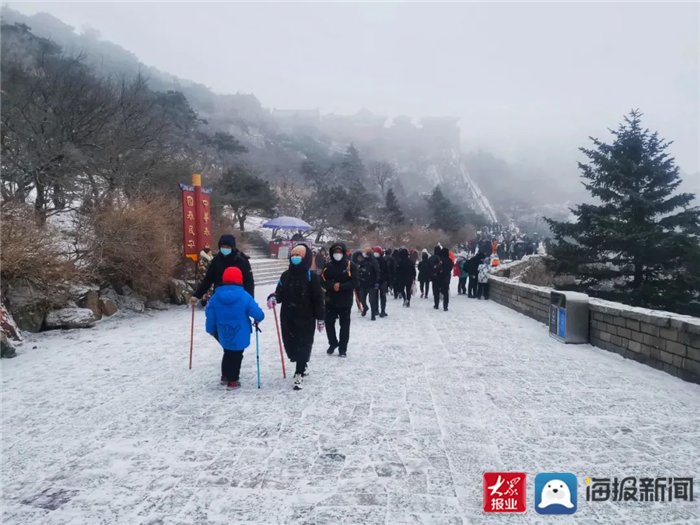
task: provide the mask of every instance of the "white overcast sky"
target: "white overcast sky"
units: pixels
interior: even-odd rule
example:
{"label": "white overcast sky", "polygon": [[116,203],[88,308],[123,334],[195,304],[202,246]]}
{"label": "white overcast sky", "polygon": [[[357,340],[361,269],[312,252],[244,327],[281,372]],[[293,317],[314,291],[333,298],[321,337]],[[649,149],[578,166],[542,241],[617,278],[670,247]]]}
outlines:
{"label": "white overcast sky", "polygon": [[535,160],[541,164],[567,162],[575,172],[576,146],[587,145],[589,135],[605,138],[607,127],[614,127],[632,107],[645,112],[645,124],[675,143],[671,149],[685,173],[699,172],[700,114],[699,104],[700,4],[644,3],[414,3],[410,4],[362,3],[327,4],[219,3],[38,3],[8,2],[9,6],[27,14],[47,11],[79,30],[86,27],[97,29],[103,37],[135,53],[144,63],[182,77],[198,81],[221,93],[254,93],[267,108],[318,108],[323,112],[352,113],[363,107],[388,116],[458,115],[466,150],[485,147],[510,160]]}

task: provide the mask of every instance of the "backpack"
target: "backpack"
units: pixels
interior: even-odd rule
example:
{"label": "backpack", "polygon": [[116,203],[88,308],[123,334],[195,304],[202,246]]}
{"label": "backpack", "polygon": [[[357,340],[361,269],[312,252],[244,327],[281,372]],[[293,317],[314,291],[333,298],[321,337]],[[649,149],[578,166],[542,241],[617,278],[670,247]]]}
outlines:
{"label": "backpack", "polygon": [[432,264],[432,276],[434,279],[442,276],[443,272],[443,262],[441,257],[437,256],[433,256],[434,258]]}

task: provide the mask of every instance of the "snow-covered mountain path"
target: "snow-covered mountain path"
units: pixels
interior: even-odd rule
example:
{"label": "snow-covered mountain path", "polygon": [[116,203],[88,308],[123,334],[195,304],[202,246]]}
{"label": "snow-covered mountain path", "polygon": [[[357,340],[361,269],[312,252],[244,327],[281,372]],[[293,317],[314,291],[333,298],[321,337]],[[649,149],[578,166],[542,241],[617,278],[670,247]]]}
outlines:
{"label": "snow-covered mountain path", "polygon": [[[700,387],[591,346],[565,346],[549,338],[545,326],[492,302],[452,295],[450,312],[432,310],[432,301],[415,298],[410,309],[401,308],[400,301],[389,300],[389,318],[371,322],[354,311],[348,360],[326,356],[325,334],[316,336],[310,376],[301,392],[291,391],[291,376],[283,381],[272,313],[262,324],[261,349],[263,389],[255,389],[255,347],[247,350],[242,369],[243,390],[231,392],[218,384],[221,353],[215,341],[203,332],[204,312],[196,312],[194,370],[187,370],[190,312],[185,306],[141,316],[106,320],[91,330],[46,333],[31,336],[16,359],[2,361],[2,454],[3,524],[195,523],[268,524],[549,523],[557,520],[535,514],[532,492],[534,475],[541,471],[574,472],[579,479],[579,511],[567,520],[583,523],[700,523],[697,488],[694,503],[586,503],[584,476],[697,476],[700,470]],[[483,474],[489,470],[522,471],[528,474],[528,510],[524,516],[483,515]],[[258,289],[259,303],[270,286]]]}

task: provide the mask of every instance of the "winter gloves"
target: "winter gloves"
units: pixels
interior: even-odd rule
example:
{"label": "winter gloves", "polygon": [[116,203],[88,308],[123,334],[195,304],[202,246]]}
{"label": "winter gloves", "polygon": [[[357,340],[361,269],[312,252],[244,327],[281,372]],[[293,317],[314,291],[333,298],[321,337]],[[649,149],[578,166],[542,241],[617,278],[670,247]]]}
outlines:
{"label": "winter gloves", "polygon": [[275,294],[270,294],[267,299],[267,303],[268,309],[273,309],[277,304],[277,302]]}

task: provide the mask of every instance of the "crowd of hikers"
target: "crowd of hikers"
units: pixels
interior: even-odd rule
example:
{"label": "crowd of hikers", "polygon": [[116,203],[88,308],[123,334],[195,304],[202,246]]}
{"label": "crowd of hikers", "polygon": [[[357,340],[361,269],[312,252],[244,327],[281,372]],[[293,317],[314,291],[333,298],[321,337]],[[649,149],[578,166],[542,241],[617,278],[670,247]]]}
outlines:
{"label": "crowd of hikers", "polygon": [[[396,249],[367,246],[352,253],[343,242],[332,243],[328,249],[313,250],[303,242],[298,242],[290,252],[288,269],[283,272],[274,291],[266,298],[267,308],[275,310],[280,305],[281,336],[288,359],[295,364],[294,389],[299,391],[307,374],[315,332],[326,332],[328,343],[327,355],[332,355],[337,351],[341,358],[347,357],[353,304],[357,306],[362,316],[374,321],[387,316],[387,297],[402,301],[403,307],[410,308],[412,299],[420,292],[420,299],[428,299],[432,293],[434,310],[448,311],[452,277],[458,278],[458,294],[477,299],[489,299],[489,274],[499,263],[496,243],[477,243],[470,252],[465,249],[456,254],[443,246],[435,246],[432,251],[403,248]],[[221,382],[231,389],[240,388],[239,374],[244,350],[249,346],[251,333],[266,316],[254,299],[254,279],[248,256],[237,249],[234,235],[222,235],[216,256],[207,247],[200,255],[201,280],[191,298],[192,307],[199,302],[206,307],[206,330],[222,345]]]}

